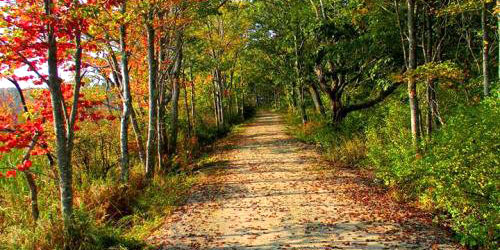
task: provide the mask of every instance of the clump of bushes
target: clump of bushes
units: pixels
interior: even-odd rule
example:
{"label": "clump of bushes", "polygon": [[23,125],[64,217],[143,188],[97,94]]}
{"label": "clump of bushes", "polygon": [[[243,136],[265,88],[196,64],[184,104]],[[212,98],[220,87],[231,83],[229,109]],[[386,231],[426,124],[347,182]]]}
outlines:
{"label": "clump of bushes", "polygon": [[[143,240],[155,229],[162,224],[165,216],[181,203],[192,186],[196,183],[197,176],[184,174],[157,175],[151,185],[145,185],[138,171],[134,171],[127,186],[114,181],[101,179],[93,180],[91,185],[86,185],[75,190],[75,204],[74,227],[72,231],[74,241],[72,249],[143,249],[146,245]],[[62,249],[64,242],[63,222],[60,216],[58,200],[53,198],[58,196],[57,185],[48,183],[41,189],[39,202],[41,211],[40,218],[35,223],[31,218],[29,211],[29,201],[25,198],[28,192],[24,190],[21,177],[13,179],[3,179],[3,189],[17,192],[4,192],[0,197],[0,231],[2,235],[0,242],[2,249]]]}
{"label": "clump of bushes", "polygon": [[499,222],[500,201],[499,182],[500,171],[499,167],[500,139],[497,127],[500,110],[497,99],[489,99],[477,105],[469,106],[461,106],[455,109],[453,114],[448,117],[446,124],[429,138],[423,140],[421,146],[421,157],[415,157],[415,151],[411,143],[411,136],[408,129],[404,129],[407,122],[400,119],[407,109],[399,105],[389,105],[383,124],[371,125],[367,131],[368,164],[375,168],[378,177],[387,185],[399,187],[408,197],[418,199],[422,205],[444,212],[440,219],[453,228],[462,243],[471,246],[483,245],[493,247],[497,244],[500,233]]}
{"label": "clump of bushes", "polygon": [[318,146],[324,152],[326,157],[333,162],[348,166],[360,166],[366,156],[365,137],[362,130],[365,118],[359,114],[346,118],[345,125],[334,127],[322,116],[311,114],[306,125],[302,126],[301,118],[289,112],[286,116],[287,123],[289,124],[290,132],[298,139],[304,142]]}

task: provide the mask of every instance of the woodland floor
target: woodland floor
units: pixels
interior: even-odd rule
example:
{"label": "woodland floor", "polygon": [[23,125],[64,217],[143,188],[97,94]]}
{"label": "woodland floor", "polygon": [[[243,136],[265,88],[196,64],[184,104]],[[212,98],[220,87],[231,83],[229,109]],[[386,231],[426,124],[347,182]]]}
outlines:
{"label": "woodland floor", "polygon": [[459,249],[446,230],[432,226],[430,215],[406,205],[393,201],[385,191],[374,185],[369,172],[357,169],[336,166],[323,160],[313,147],[298,142],[286,133],[286,128],[279,114],[262,112],[239,132],[222,141],[215,156],[218,162],[205,175],[201,184],[195,188],[185,204],[165,220],[165,224],[148,238],[148,242],[162,249],[365,249]]}

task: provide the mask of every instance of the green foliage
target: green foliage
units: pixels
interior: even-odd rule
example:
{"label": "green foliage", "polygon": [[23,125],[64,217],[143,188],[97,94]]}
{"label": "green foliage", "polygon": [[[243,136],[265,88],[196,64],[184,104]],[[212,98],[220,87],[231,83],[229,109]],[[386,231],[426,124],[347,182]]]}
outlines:
{"label": "green foliage", "polygon": [[455,91],[440,91],[439,95],[452,98],[442,106],[449,115],[444,118],[446,124],[436,130],[430,138],[425,136],[421,142],[419,155],[413,148],[409,123],[409,109],[403,98],[392,98],[383,105],[365,112],[356,112],[349,116],[337,127],[333,127],[320,115],[310,115],[310,120],[304,127],[298,114],[288,113],[287,119],[292,134],[302,141],[319,146],[327,158],[336,163],[349,166],[362,166],[372,168],[377,179],[394,191],[398,199],[406,201],[418,201],[417,205],[423,209],[437,212],[436,220],[442,224],[450,226],[456,234],[462,244],[473,247],[482,246],[493,250],[498,243],[500,204],[499,179],[500,173],[498,156],[500,149],[498,128],[498,119],[500,112],[498,97],[489,98],[478,104],[460,104],[456,99],[464,97]]}
{"label": "green foliage", "polygon": [[384,184],[391,186],[397,186],[401,188],[405,188],[405,193],[410,193],[408,191],[414,190],[414,181],[419,175],[412,166],[415,160],[415,152],[412,146],[411,134],[408,126],[409,108],[398,101],[393,101],[390,104],[382,108],[382,118],[375,122],[369,124],[366,130],[367,140],[366,148],[368,148],[367,155],[370,165],[374,167],[377,171],[377,177],[384,181]]}
{"label": "green foliage", "polygon": [[422,206],[445,212],[445,216],[441,218],[455,230],[462,243],[472,246],[480,245],[494,247],[498,242],[498,236],[500,232],[498,214],[500,210],[499,201],[500,197],[498,177],[500,173],[498,156],[500,151],[498,128],[498,118],[500,114],[498,99],[493,98],[474,106],[459,106],[445,124],[431,139],[422,143],[421,157],[415,157],[415,152],[411,144],[411,137],[406,120],[408,107],[392,102],[386,109],[386,115],[381,124],[373,124],[367,131],[367,143],[369,164],[375,168],[377,175],[386,185],[398,187],[406,198],[418,198]]}
{"label": "green foliage", "polygon": [[364,141],[364,136],[361,130],[365,119],[362,114],[354,115],[347,118],[341,126],[334,128],[329,124],[327,120],[320,116],[316,115],[310,116],[310,121],[304,126],[302,126],[300,117],[292,114],[287,115],[287,123],[290,125],[289,130],[295,137],[304,142],[316,145],[322,149],[328,159],[336,163],[340,163],[347,166],[359,166],[365,157],[366,153],[366,149]]}
{"label": "green foliage", "polygon": [[499,159],[500,150],[498,124],[498,117],[500,117],[500,108],[498,100],[492,98],[478,105],[470,107],[463,106],[458,109],[456,114],[448,120],[445,128],[438,132],[430,143],[431,150],[428,150],[419,165],[428,171],[426,178],[422,180],[429,187],[425,195],[431,197],[437,208],[441,209],[449,213],[451,217],[452,226],[459,235],[464,243],[473,246],[486,244],[493,248],[498,242],[500,231],[498,215],[500,211],[500,193],[498,189],[500,182],[498,176],[500,176]]}
{"label": "green foliage", "polygon": [[[124,185],[119,182],[119,171],[118,166],[119,152],[115,146],[119,145],[113,133],[112,124],[83,124],[82,131],[97,131],[93,133],[82,133],[75,146],[78,150],[74,158],[75,179],[74,183],[75,211],[73,236],[75,240],[73,249],[142,249],[146,246],[144,239],[164,222],[164,218],[183,202],[189,190],[198,180],[198,176],[183,173],[164,175],[158,174],[148,186],[141,175],[142,168],[137,158],[133,158],[134,167],[132,167],[128,185]],[[29,190],[22,174],[17,178],[0,178],[0,233],[4,236],[0,238],[0,249],[62,249],[64,240],[63,225],[59,210],[59,192],[56,169],[48,169],[45,156],[33,157],[33,172],[37,174],[36,181],[39,193],[40,218],[34,223],[29,210]],[[218,130],[211,122],[198,122],[197,135],[204,140],[199,145],[208,145],[229,132],[233,128],[229,125]],[[16,165],[12,161],[24,153],[20,150],[16,150],[0,158],[0,165],[5,166]],[[241,118],[228,116],[229,124],[240,122]],[[246,108],[246,116],[252,115],[254,109]],[[95,127],[105,128],[100,130]]]}

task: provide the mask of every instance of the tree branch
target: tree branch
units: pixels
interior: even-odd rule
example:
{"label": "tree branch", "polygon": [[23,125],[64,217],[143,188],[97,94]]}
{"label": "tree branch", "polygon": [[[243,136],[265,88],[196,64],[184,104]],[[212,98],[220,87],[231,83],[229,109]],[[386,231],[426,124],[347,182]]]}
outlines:
{"label": "tree branch", "polygon": [[372,107],[373,106],[381,102],[382,101],[391,94],[399,87],[400,83],[396,83],[392,85],[387,89],[379,94],[379,96],[371,100],[367,101],[363,103],[350,105],[346,107],[345,107],[344,111],[347,115],[347,113]]}

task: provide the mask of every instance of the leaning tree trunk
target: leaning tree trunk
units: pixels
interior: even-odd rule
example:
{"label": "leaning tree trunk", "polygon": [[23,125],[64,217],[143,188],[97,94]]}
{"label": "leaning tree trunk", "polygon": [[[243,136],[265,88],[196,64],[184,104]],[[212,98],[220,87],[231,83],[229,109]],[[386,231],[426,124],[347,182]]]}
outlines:
{"label": "leaning tree trunk", "polygon": [[34,221],[37,221],[39,217],[38,195],[38,192],[34,176],[31,172],[25,170],[24,174],[27,181],[30,192],[31,202],[31,211],[32,217]]}
{"label": "leaning tree trunk", "polygon": [[[25,177],[27,181],[30,192],[31,200],[31,206],[32,216],[34,221],[37,221],[39,217],[38,194],[38,190],[36,184],[34,176],[29,170],[25,170],[27,171],[24,171]],[[29,159],[32,151],[35,147],[38,141],[40,134],[36,132],[29,146],[27,151],[24,156],[22,160],[23,163]]]}
{"label": "leaning tree trunk", "polygon": [[319,91],[317,87],[313,82],[309,88],[309,91],[313,100],[315,107],[316,111],[323,116],[326,114],[325,109],[323,105]]}
{"label": "leaning tree trunk", "polygon": [[146,153],[146,171],[145,169],[147,179],[152,179],[154,175],[155,169],[156,132],[157,120],[157,93],[156,89],[157,73],[157,65],[155,55],[155,32],[153,24],[153,19],[154,15],[153,10],[149,10],[148,16],[146,22],[147,37],[148,43],[148,52],[149,88],[149,108],[148,131],[148,135]]}
{"label": "leaning tree trunk", "polygon": [[[31,201],[31,208],[32,212],[31,212],[33,220],[37,221],[39,217],[38,196],[38,191],[34,177],[32,173],[26,170],[24,173],[30,191]],[[16,79],[9,79],[15,86],[18,92],[20,98],[24,113],[29,115],[29,112],[25,97],[19,84]],[[35,147],[39,137],[39,133],[35,133],[31,143],[28,148],[28,150],[25,154],[21,162],[23,163],[29,159],[31,152]],[[46,154],[50,157],[50,154]]]}

